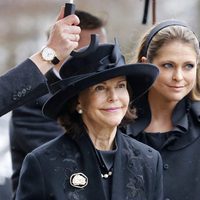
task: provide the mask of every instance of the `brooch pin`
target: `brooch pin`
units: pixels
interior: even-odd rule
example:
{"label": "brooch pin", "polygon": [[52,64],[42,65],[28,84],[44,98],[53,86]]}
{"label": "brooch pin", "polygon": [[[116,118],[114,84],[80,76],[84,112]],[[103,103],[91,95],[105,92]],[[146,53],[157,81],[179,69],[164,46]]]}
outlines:
{"label": "brooch pin", "polygon": [[71,175],[70,178],[70,185],[77,188],[82,188],[86,187],[88,183],[88,179],[87,176],[82,173],[75,173]]}

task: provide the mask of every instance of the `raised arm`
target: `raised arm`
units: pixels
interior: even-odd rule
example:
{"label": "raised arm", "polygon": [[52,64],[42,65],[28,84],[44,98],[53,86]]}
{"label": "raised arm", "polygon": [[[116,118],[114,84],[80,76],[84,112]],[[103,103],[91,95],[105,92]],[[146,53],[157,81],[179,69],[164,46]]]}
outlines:
{"label": "raised arm", "polygon": [[[48,58],[48,52],[44,56],[45,51],[41,50],[37,52],[29,58],[9,71],[5,74],[0,77],[0,116],[21,105],[29,101],[37,98],[49,92],[46,79],[44,74],[54,66],[58,71],[62,63],[69,55],[78,45],[79,36],[80,32],[80,27],[78,27],[79,21],[78,17],[75,15],[71,15],[67,17],[63,18],[64,14],[64,8],[61,8],[61,10],[54,25],[52,27],[49,38],[45,47],[49,48],[53,51],[54,55],[52,60]],[[56,56],[57,62],[54,62]]]}

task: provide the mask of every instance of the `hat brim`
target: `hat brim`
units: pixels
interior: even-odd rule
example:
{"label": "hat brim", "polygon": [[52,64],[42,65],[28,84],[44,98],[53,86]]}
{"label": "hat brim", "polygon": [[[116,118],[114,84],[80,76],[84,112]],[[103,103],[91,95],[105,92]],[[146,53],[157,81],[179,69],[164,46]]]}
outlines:
{"label": "hat brim", "polygon": [[[77,95],[82,91],[87,88],[91,86],[110,79],[120,76],[126,76],[128,82],[132,89],[133,95],[134,100],[139,97],[145,93],[152,85],[156,78],[159,72],[158,68],[155,65],[149,64],[136,63],[138,64],[131,64],[105,70],[86,76],[84,76],[81,78],[73,80],[64,87],[58,91],[50,98],[46,102],[43,107],[43,114],[51,118],[56,119],[59,115],[66,104],[67,104],[68,100]],[[64,79],[59,82],[63,82],[66,80]]]}

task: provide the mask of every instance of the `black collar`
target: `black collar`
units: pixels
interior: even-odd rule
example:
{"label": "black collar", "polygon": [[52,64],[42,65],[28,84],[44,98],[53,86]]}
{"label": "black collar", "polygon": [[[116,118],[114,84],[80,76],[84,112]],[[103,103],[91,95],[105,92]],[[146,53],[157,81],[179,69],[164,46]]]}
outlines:
{"label": "black collar", "polygon": [[[137,109],[138,118],[132,123],[129,125],[128,126],[127,133],[131,135],[136,136],[146,128],[150,122],[151,118],[151,113],[149,104],[147,99],[147,95],[144,96],[144,97],[138,100],[138,102],[135,102],[135,105]],[[173,122],[175,128],[173,129],[176,131],[178,131],[182,133],[186,133],[188,130],[189,125],[188,124],[187,112],[185,111],[189,111],[191,106],[191,105],[187,99],[185,98],[179,102],[176,106],[173,112],[172,122]]]}
{"label": "black collar", "polygon": [[[188,145],[195,140],[200,136],[199,131],[200,131],[198,127],[200,126],[200,101],[194,102],[190,100],[186,97],[180,101],[176,106],[173,112],[172,121],[174,125],[174,129],[172,131],[177,133],[179,137],[175,138],[176,139],[175,143],[173,140],[173,145],[169,145],[167,148],[171,150],[174,150],[183,148]],[[136,108],[138,108],[138,119],[134,122],[128,125],[126,131],[127,134],[143,142],[145,141],[140,140],[141,138],[141,134],[148,125],[150,122],[151,118],[151,114],[149,104],[147,99],[147,95],[144,96],[144,97],[138,100],[138,102],[135,102]],[[191,132],[191,126],[194,127]]]}

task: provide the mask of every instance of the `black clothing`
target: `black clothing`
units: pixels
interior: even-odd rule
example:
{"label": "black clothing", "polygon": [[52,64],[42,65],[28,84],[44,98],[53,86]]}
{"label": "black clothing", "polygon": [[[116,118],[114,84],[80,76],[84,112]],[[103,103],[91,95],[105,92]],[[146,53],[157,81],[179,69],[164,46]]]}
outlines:
{"label": "black clothing", "polygon": [[198,153],[200,150],[200,102],[196,101],[197,102],[192,101],[187,98],[185,98],[177,104],[173,113],[172,122],[173,120],[174,129],[167,133],[153,133],[151,137],[149,136],[151,133],[146,134],[143,131],[148,125],[150,123],[151,115],[148,102],[146,97],[139,100],[141,101],[137,104],[138,108],[138,118],[135,123],[131,124],[127,127],[127,134],[136,139],[142,142],[151,146],[159,151],[161,155],[163,160],[164,186],[164,199],[175,200],[199,200],[200,194],[200,157]]}
{"label": "black clothing", "polygon": [[97,159],[99,164],[100,170],[102,175],[104,175],[106,174],[109,176],[107,177],[102,177],[103,188],[105,193],[106,199],[110,200],[111,199],[112,181],[112,175],[110,175],[107,174],[111,173],[113,173],[113,169],[115,156],[117,149],[110,151],[104,151],[96,150]]}
{"label": "black clothing", "polygon": [[[13,171],[11,179],[12,178],[13,199],[14,199],[19,180],[19,176],[22,163],[26,155],[33,150],[43,144],[47,142],[64,133],[64,130],[57,121],[51,119],[43,115],[42,110],[43,105],[51,95],[50,93],[45,95],[18,108],[13,110],[10,121],[9,127],[10,143],[11,151],[12,167]],[[54,74],[51,69],[45,76],[46,76],[49,85],[59,80]],[[51,86],[51,91],[53,90]]]}
{"label": "black clothing", "polygon": [[31,60],[27,59],[27,60],[12,69],[5,74],[0,77],[0,116],[1,116],[14,109],[30,101],[48,93],[47,80]]}
{"label": "black clothing", "polygon": [[[58,200],[106,200],[105,194],[103,189],[101,173],[94,147],[89,137],[85,132],[79,136],[73,137],[69,135],[65,134],[41,146],[30,153],[29,153],[25,159],[21,170],[19,186],[17,190],[16,200],[34,200],[38,199],[43,200],[51,199]],[[111,200],[163,200],[162,193],[162,177],[161,168],[162,162],[159,153],[151,148],[125,135],[118,131],[116,137],[117,149],[114,161],[112,180]],[[80,173],[88,178],[88,184],[84,184],[84,188],[76,188],[73,183],[72,179],[69,178],[76,173]]]}

